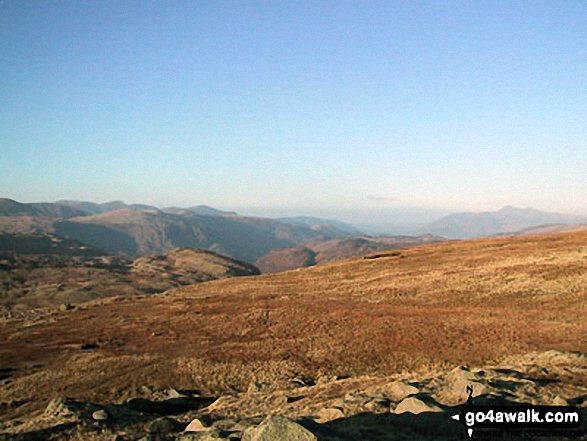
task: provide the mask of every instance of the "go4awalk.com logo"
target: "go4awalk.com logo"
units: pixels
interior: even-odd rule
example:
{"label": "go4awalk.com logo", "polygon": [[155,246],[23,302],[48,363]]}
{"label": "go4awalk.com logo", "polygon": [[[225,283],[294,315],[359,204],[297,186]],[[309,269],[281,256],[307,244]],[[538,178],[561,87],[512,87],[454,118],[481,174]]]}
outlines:
{"label": "go4awalk.com logo", "polygon": [[451,417],[465,426],[470,437],[474,437],[474,430],[481,429],[475,436],[484,437],[504,436],[509,437],[547,436],[568,437],[580,436],[585,433],[580,430],[583,420],[582,409],[572,406],[546,406],[522,405],[475,405],[472,396],[472,388],[468,386],[469,399],[457,415]]}

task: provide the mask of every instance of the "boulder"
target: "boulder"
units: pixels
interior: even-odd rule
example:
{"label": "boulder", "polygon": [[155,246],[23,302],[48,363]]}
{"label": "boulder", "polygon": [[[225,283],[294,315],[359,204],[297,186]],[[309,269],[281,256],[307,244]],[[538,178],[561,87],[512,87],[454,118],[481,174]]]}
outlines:
{"label": "boulder", "polygon": [[425,401],[418,397],[412,396],[405,399],[398,404],[393,413],[399,414],[408,412],[414,414],[418,414],[426,412],[442,412],[443,410],[435,403],[431,400],[427,400]]}
{"label": "boulder", "polygon": [[259,426],[245,430],[242,441],[279,441],[283,440],[294,441],[317,441],[316,436],[300,425],[282,416],[274,415],[267,417]]}
{"label": "boulder", "polygon": [[321,424],[338,419],[343,418],[344,414],[342,410],[338,408],[324,408],[319,411],[315,420],[316,422]]}
{"label": "boulder", "polygon": [[380,388],[381,393],[382,393],[392,401],[398,402],[402,400],[411,395],[417,394],[419,391],[417,388],[403,381],[394,381],[386,384]]}
{"label": "boulder", "polygon": [[206,431],[210,430],[210,427],[208,427],[199,419],[197,418],[192,420],[186,428],[185,431],[188,432],[199,432]]}

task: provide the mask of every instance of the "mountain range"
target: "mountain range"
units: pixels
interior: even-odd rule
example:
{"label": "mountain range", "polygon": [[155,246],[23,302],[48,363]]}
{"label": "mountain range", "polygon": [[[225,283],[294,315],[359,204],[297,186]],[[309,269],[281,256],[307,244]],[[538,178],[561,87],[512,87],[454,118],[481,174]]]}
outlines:
{"label": "mountain range", "polygon": [[251,263],[273,250],[300,245],[311,239],[335,239],[348,238],[360,233],[349,226],[335,221],[307,218],[280,221],[268,218],[241,216],[233,212],[222,211],[203,205],[183,209],[177,208],[160,209],[146,205],[128,205],[118,201],[102,204],[77,201],[62,201],[55,203],[40,203],[24,204],[8,199],[0,199],[0,232],[17,234],[28,233],[48,233],[89,244],[110,254],[120,254],[132,258],[152,254],[161,254],[178,247],[189,247],[212,251],[230,257]]}
{"label": "mountain range", "polygon": [[0,232],[16,234],[29,233],[49,233],[90,245],[108,254],[119,255],[132,259],[151,254],[163,254],[179,247],[199,248],[257,265],[265,272],[273,272],[313,265],[373,252],[449,239],[458,239],[507,234],[532,234],[565,230],[576,224],[587,224],[587,218],[565,214],[544,212],[529,208],[523,209],[508,206],[494,212],[472,213],[468,212],[449,215],[430,224],[420,232],[421,236],[366,236],[353,225],[335,220],[304,216],[273,219],[240,215],[232,211],[224,211],[205,205],[199,205],[186,208],[174,207],[160,208],[143,204],[126,204],[120,200],[100,204],[92,202],[63,200],[53,203],[22,203],[9,199],[0,199]]}

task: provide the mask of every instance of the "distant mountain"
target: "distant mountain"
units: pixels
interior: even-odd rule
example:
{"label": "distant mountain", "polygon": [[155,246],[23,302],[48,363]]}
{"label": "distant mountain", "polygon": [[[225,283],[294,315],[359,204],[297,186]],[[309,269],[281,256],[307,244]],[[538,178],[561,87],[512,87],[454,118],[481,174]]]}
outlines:
{"label": "distant mountain", "polygon": [[[212,216],[189,213],[179,214],[123,209],[105,213],[62,221],[55,223],[55,232],[60,235],[73,238],[88,243],[112,253],[122,253],[132,256],[166,252],[177,247],[191,247],[209,250],[220,250],[232,257],[249,262],[253,262],[273,249],[295,246],[308,240],[322,235],[323,231],[317,231],[309,227],[278,222],[270,219],[238,216]],[[331,237],[345,237],[347,233],[330,229]]]}
{"label": "distant mountain", "polygon": [[233,215],[237,215],[237,213],[232,211],[222,211],[206,205],[199,205],[195,206],[186,208],[172,207],[165,208],[161,211],[168,213],[175,214],[180,214],[191,213],[201,215],[216,216]]}
{"label": "distant mountain", "polygon": [[348,236],[357,236],[364,233],[351,224],[331,219],[325,219],[307,216],[299,216],[297,217],[289,217],[277,218],[278,221],[295,225],[301,225],[306,226],[316,231],[320,231],[326,235],[332,230],[338,232],[342,231],[348,233]]}
{"label": "distant mountain", "polygon": [[144,210],[158,210],[158,208],[153,206],[141,204],[127,204],[121,201],[113,201],[101,204],[85,201],[60,200],[55,203],[56,205],[72,207],[86,215],[93,215],[121,209]]}
{"label": "distant mountain", "polygon": [[431,235],[415,236],[382,236],[376,237],[364,236],[342,239],[333,239],[329,240],[313,239],[298,247],[274,250],[257,260],[254,265],[264,273],[272,273],[306,267],[368,254],[374,252],[407,247],[444,241],[444,238]]}
{"label": "distant mountain", "polygon": [[[172,209],[160,210],[153,206],[136,204],[130,205],[117,201],[101,204],[84,201],[61,201],[57,203],[21,204],[15,201],[5,199],[0,201],[0,232],[13,233],[49,233],[90,245],[107,253],[134,258],[151,254],[163,254],[175,248],[188,247],[212,251],[243,261],[252,263],[273,250],[301,246],[313,239],[321,243],[329,240],[354,238],[362,233],[351,225],[341,222],[309,217],[286,218],[282,220],[243,216],[201,205],[184,209]],[[346,251],[338,253],[344,258],[354,254]]]}
{"label": "distant mountain", "polygon": [[510,206],[507,206],[497,211],[476,213],[467,212],[449,215],[434,222],[427,227],[426,231],[449,238],[460,239],[495,235],[506,233],[512,233],[525,229],[554,224],[579,224],[587,222],[587,218],[571,215],[539,211],[531,208],[521,209]]}
{"label": "distant mountain", "polygon": [[0,216],[39,216],[59,218],[70,218],[85,215],[82,211],[78,210],[73,207],[58,205],[50,203],[37,203],[23,204],[10,199],[2,198],[4,199],[0,199]]}

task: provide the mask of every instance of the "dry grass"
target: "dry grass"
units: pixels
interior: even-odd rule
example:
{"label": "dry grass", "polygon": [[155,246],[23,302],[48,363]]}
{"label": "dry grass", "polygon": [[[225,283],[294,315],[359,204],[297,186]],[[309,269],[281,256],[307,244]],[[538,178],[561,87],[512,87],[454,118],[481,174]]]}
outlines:
{"label": "dry grass", "polygon": [[[33,382],[38,399],[30,404],[31,408],[55,395],[63,393],[88,400],[105,401],[123,398],[139,391],[142,384],[153,388],[173,386],[218,393],[244,389],[251,380],[281,383],[296,376],[315,378],[322,374],[354,375],[367,374],[392,374],[405,370],[490,362],[506,356],[550,349],[587,352],[587,231],[542,236],[491,239],[437,244],[402,250],[401,255],[371,259],[357,258],[312,268],[271,275],[223,280],[181,288],[162,295],[101,300],[73,311],[49,315],[35,323],[8,321],[0,326],[0,356],[3,366],[17,369],[11,383],[2,387],[0,402],[15,399]],[[99,346],[95,353],[80,355],[80,344],[90,342]],[[99,381],[104,370],[109,381]]]}

